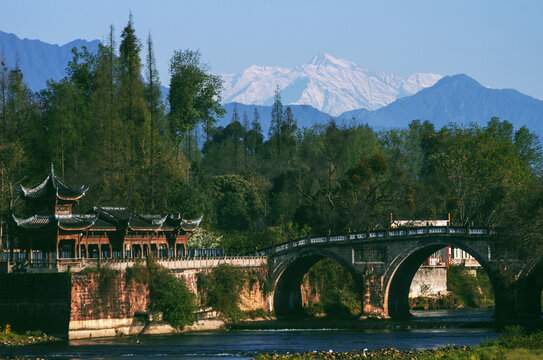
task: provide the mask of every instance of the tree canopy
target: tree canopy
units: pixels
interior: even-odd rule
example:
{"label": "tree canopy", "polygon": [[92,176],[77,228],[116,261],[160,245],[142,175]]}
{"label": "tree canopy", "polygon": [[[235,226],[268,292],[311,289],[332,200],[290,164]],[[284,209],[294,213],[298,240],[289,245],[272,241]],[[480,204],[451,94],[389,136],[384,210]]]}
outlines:
{"label": "tree canopy", "polygon": [[84,212],[93,205],[129,206],[136,212],[176,212],[192,218],[205,214],[204,230],[219,235],[220,245],[232,251],[248,253],[294,237],[388,227],[391,213],[397,219],[430,219],[450,214],[453,224],[500,227],[533,213],[532,225],[542,223],[543,204],[535,200],[543,186],[542,176],[543,155],[539,138],[526,127],[515,129],[510,122],[496,118],[489,119],[486,126],[450,124],[438,130],[428,121],[413,120],[408,128],[376,131],[367,125],[335,118],[324,124],[299,129],[292,110],[282,104],[280,90],[275,91],[271,129],[262,129],[258,109],[240,115],[236,110],[227,127],[216,126],[217,121],[224,113],[221,103],[222,79],[211,72],[198,50],[176,50],[170,60],[169,92],[166,104],[162,95],[150,33],[145,44],[145,62],[141,60],[142,45],[136,34],[131,16],[117,43],[113,26],[96,54],[90,54],[86,49],[74,50],[64,80],[50,81],[41,93],[32,93],[26,86],[20,69],[2,59],[0,74],[0,211],[3,224],[12,211],[25,212],[22,202],[17,200],[15,189],[19,184],[34,185],[42,181],[52,162],[67,183],[75,185],[90,184],[91,188],[76,211]]}

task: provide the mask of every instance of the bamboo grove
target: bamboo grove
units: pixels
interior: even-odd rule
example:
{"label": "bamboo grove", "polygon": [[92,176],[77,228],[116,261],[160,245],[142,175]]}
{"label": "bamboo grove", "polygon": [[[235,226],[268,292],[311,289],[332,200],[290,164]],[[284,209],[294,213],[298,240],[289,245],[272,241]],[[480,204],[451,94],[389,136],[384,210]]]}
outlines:
{"label": "bamboo grove", "polygon": [[276,92],[269,132],[261,128],[259,111],[239,114],[235,108],[228,126],[218,128],[215,123],[225,114],[221,104],[222,79],[211,73],[198,51],[186,50],[175,51],[170,61],[169,95],[163,100],[150,34],[144,44],[136,36],[131,17],[117,40],[113,26],[96,54],[74,49],[66,77],[59,81],[49,81],[44,90],[34,94],[25,84],[23,75],[16,64],[8,64],[3,58],[0,74],[0,208],[3,224],[15,208],[21,213],[23,204],[18,200],[15,189],[18,184],[36,185],[48,171],[51,162],[66,182],[75,186],[90,184],[91,189],[79,207],[82,213],[94,205],[128,206],[137,212],[183,212],[188,218],[205,214],[204,229],[211,234],[221,234],[219,245],[236,252],[248,253],[294,237],[369,229],[388,226],[391,212],[396,219],[431,219],[450,213],[454,224],[460,225],[505,226],[511,223],[530,223],[530,231],[541,228],[543,189],[541,176],[542,152],[538,137],[524,126],[516,130],[511,123],[497,118],[480,120],[489,122],[484,126],[451,124],[438,130],[429,122],[413,120],[408,128],[378,131],[352,120],[330,119],[329,124],[299,129],[291,109],[282,105],[280,91]]}

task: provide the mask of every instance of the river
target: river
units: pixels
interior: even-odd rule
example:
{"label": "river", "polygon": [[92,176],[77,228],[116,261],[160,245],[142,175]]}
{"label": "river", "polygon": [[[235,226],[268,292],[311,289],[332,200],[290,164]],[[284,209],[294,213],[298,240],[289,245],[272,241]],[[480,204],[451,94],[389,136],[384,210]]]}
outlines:
{"label": "river", "polygon": [[[309,328],[299,321],[291,323],[292,327],[288,327],[288,322],[276,329],[242,329],[163,336],[124,337],[78,340],[63,343],[6,349],[0,349],[0,357],[15,355],[34,358],[67,359],[146,359],[150,358],[175,359],[249,359],[260,353],[274,352],[281,353],[304,352],[318,350],[347,351],[351,350],[374,349],[390,346],[401,349],[416,349],[433,348],[452,344],[461,345],[475,345],[484,340],[496,338],[498,334],[491,328],[477,328],[477,323],[492,322],[492,311],[466,312],[435,311],[433,312],[414,312],[414,319],[406,322],[399,323],[383,321],[379,328],[365,329],[363,325],[355,329],[340,328],[341,322],[333,322],[334,328],[315,328],[315,323]],[[453,328],[446,327],[455,322],[465,325],[470,323],[475,326],[465,326]],[[321,321],[319,325],[324,325],[327,321]]]}

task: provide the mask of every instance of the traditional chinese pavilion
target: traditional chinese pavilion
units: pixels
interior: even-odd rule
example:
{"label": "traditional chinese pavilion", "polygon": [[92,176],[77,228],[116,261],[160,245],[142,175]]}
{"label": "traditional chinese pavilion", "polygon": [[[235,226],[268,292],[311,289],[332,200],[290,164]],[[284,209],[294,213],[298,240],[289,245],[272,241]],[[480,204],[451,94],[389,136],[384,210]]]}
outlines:
{"label": "traditional chinese pavilion", "polygon": [[86,214],[73,214],[72,209],[86,193],[90,187],[86,186],[76,189],[65,184],[54,172],[52,165],[50,173],[42,183],[33,188],[21,186],[19,190],[21,198],[28,202],[36,214],[24,220],[13,215],[13,222],[19,243],[19,248],[30,253],[30,261],[39,259],[50,262],[65,259],[108,259],[139,258],[151,255],[161,258],[185,256],[187,240],[203,219],[187,220],[179,215],[139,215],[124,207],[95,207]]}

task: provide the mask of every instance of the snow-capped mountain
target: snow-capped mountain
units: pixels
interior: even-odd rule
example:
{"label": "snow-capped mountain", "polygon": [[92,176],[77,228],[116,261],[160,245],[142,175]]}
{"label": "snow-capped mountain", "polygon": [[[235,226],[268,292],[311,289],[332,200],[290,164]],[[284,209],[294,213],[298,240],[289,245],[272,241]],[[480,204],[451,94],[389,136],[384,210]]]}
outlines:
{"label": "snow-capped mountain", "polygon": [[268,66],[252,66],[238,74],[222,74],[225,89],[223,93],[223,99],[224,103],[236,102],[251,105],[272,105],[275,88],[280,87],[283,104],[310,105],[319,110],[335,116],[347,111],[362,108],[373,110],[380,108],[389,104],[400,98],[417,93],[421,89],[434,85],[442,76],[437,74],[427,73],[421,73],[415,74],[406,79],[390,73],[374,72],[343,59],[337,59],[327,54],[315,56],[309,63],[298,66],[292,69]]}

